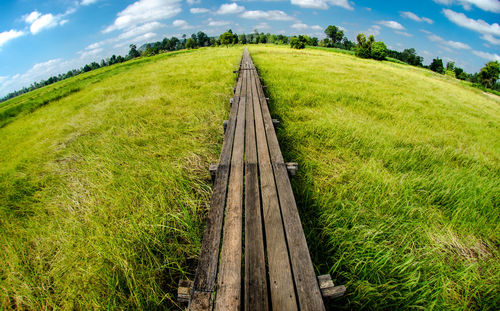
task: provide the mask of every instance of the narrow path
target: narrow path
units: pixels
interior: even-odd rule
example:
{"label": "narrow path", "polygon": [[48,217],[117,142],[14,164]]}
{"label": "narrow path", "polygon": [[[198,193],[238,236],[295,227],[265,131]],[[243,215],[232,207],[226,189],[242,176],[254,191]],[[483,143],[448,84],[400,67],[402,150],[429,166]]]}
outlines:
{"label": "narrow path", "polygon": [[329,290],[331,296],[340,296],[346,289],[342,286],[334,287],[329,276],[316,277],[308,249],[289,178],[287,166],[283,159],[261,82],[249,53],[245,48],[240,66],[238,80],[226,130],[220,160],[217,166],[212,197],[198,266],[189,299],[189,310],[315,310],[325,310],[323,298]]}

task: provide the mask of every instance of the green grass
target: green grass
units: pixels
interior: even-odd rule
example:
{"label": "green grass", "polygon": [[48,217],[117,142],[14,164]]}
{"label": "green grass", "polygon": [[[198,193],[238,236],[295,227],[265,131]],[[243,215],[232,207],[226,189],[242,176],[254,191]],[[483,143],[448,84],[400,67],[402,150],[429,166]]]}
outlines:
{"label": "green grass", "polygon": [[299,51],[287,48],[250,46],[250,52],[268,88],[272,113],[282,121],[278,135],[286,160],[299,162],[299,174],[294,180],[294,187],[313,260],[319,273],[331,273],[335,284],[347,284],[347,296],[330,303],[329,308],[405,310],[497,310],[500,302],[499,226],[500,188],[500,98],[486,94],[455,79],[410,66],[360,59],[350,55],[309,49]]}
{"label": "green grass", "polygon": [[[222,122],[229,112],[228,104],[242,47],[234,48],[207,48],[181,54],[169,53],[104,68],[45,87],[0,104],[0,114],[7,109],[18,109],[0,123],[0,309],[178,309],[174,296],[179,278],[192,278],[200,248],[204,217],[210,196],[209,163],[216,162],[222,142]],[[328,303],[330,309],[374,309],[497,310],[500,275],[499,253],[500,99],[458,80],[415,67],[389,62],[379,62],[319,49],[293,50],[287,47],[253,46],[248,47],[268,87],[272,113],[282,121],[278,134],[286,160],[298,161],[300,170],[293,183],[311,253],[318,273],[331,273],[336,284],[347,284],[347,296]]]}
{"label": "green grass", "polygon": [[28,109],[20,108],[0,130],[0,271],[0,309],[73,309],[80,310],[103,309],[176,309],[176,282],[181,278],[190,278],[195,268],[203,231],[203,217],[210,197],[210,180],[207,168],[209,163],[216,161],[222,141],[222,121],[227,115],[235,77],[231,72],[236,70],[243,48],[207,48],[186,54],[170,53],[111,66],[72,78],[3,103],[0,109],[46,98],[48,102]]}
{"label": "green grass", "polygon": [[[114,66],[101,68],[93,71],[81,74],[71,79],[67,79],[41,88],[0,103],[0,128],[11,122],[17,118],[25,114],[30,113],[39,108],[50,103],[61,99],[74,93],[87,86],[101,81],[107,78],[131,69],[132,67],[153,61],[151,58],[142,58],[119,64]],[[168,53],[171,56],[192,51],[187,50],[175,52]]]}

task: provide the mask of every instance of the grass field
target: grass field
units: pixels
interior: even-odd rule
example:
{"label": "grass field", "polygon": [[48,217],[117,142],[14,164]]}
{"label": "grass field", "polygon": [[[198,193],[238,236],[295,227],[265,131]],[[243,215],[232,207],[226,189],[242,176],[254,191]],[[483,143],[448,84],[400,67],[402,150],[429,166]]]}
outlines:
{"label": "grass field", "polygon": [[[30,107],[30,98],[50,97],[49,102],[34,109],[32,113],[22,109],[0,132],[0,309],[73,309],[80,310],[103,309],[177,309],[175,296],[177,279],[190,277],[195,268],[203,231],[203,217],[210,195],[209,163],[216,162],[222,141],[222,121],[226,117],[235,77],[231,72],[237,68],[243,48],[211,48],[183,54],[166,54],[100,69],[27,94],[1,104],[14,106],[20,103]],[[54,89],[66,95],[54,99]]]}
{"label": "grass field", "polygon": [[[227,117],[235,74],[243,47],[199,49],[190,53],[164,54],[103,68],[0,103],[0,112],[11,109],[0,124],[0,309],[177,309],[175,294],[178,278],[193,278],[203,230],[203,220],[210,194],[208,164],[217,160],[223,137],[221,122]],[[310,249],[318,273],[331,273],[335,283],[347,285],[347,296],[329,303],[330,309],[443,310],[496,310],[500,302],[499,226],[500,180],[500,99],[451,78],[406,65],[358,59],[350,55],[315,49],[293,50],[286,47],[254,46],[248,47],[268,88],[272,113],[281,120],[279,138],[286,160],[299,162],[299,172],[293,183]]]}
{"label": "grass field", "polygon": [[299,51],[286,48],[250,46],[250,52],[268,88],[272,113],[282,121],[279,136],[286,160],[299,162],[299,174],[294,180],[294,186],[313,259],[319,273],[331,273],[336,284],[347,284],[347,296],[332,303],[329,307],[350,309],[495,310],[499,305],[500,264],[499,260],[500,154],[500,98],[465,85],[454,79],[410,66],[359,59],[349,55],[310,49]]}

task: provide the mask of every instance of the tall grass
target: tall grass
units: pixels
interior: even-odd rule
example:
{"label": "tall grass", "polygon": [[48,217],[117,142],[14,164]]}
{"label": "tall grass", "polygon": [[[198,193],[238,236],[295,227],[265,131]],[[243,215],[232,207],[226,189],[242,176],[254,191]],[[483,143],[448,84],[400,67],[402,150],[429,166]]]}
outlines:
{"label": "tall grass", "polygon": [[146,309],[176,309],[175,295],[177,279],[189,277],[194,270],[203,231],[203,218],[210,195],[210,180],[207,168],[209,163],[216,161],[223,136],[221,123],[227,113],[234,80],[232,70],[236,69],[242,52],[241,48],[207,48],[188,54],[175,55],[166,54],[113,66],[63,81],[20,97],[32,97],[41,92],[52,94],[52,90],[78,89],[29,113],[23,112],[0,130],[0,309]]}
{"label": "tall grass", "polygon": [[500,100],[450,78],[409,66],[358,59],[354,56],[309,49],[298,51],[287,48],[250,46],[250,52],[268,88],[272,113],[282,121],[279,136],[286,160],[299,161],[299,174],[294,180],[294,187],[313,259],[319,273],[331,273],[336,284],[347,284],[347,296],[330,302],[328,307],[348,309],[495,310],[499,305],[500,265],[499,261],[500,153]]}

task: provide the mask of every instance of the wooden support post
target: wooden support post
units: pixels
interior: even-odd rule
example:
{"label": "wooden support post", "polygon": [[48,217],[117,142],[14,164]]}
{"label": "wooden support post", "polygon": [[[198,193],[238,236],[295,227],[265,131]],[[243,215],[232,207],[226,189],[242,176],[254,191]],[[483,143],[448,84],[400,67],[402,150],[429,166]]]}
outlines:
{"label": "wooden support post", "polygon": [[287,165],[286,166],[287,170],[290,175],[291,176],[295,176],[296,173],[298,169],[298,163],[294,162],[289,162],[285,164]]}
{"label": "wooden support post", "polygon": [[317,277],[319,285],[323,298],[335,298],[340,297],[344,295],[346,291],[345,285],[335,286],[329,274],[325,274],[327,275],[321,275]]}
{"label": "wooden support post", "polygon": [[223,122],[223,126],[224,132],[225,133],[227,128],[228,120],[224,120]]}
{"label": "wooden support post", "polygon": [[213,183],[214,183],[216,176],[216,174],[218,169],[218,165],[219,164],[214,163],[210,164],[209,169],[209,171],[211,176],[212,182]]}
{"label": "wooden support post", "polygon": [[234,98],[230,98],[230,104],[232,107],[234,100]]}
{"label": "wooden support post", "polygon": [[277,127],[280,125],[280,121],[276,119],[272,119],[273,126],[276,128]]}
{"label": "wooden support post", "polygon": [[186,304],[189,303],[193,282],[188,280],[179,280],[179,283],[177,297],[178,302],[182,304]]}
{"label": "wooden support post", "polygon": [[236,93],[236,87],[237,86],[233,87],[233,92]]}

